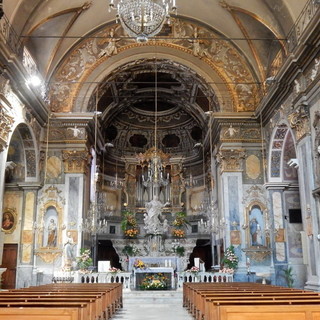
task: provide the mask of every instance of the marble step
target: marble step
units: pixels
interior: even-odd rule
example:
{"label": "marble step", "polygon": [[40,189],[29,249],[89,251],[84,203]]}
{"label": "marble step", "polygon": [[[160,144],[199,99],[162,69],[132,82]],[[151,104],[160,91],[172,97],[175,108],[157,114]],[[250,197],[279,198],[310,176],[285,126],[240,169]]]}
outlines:
{"label": "marble step", "polygon": [[129,304],[165,304],[177,304],[182,305],[182,292],[176,291],[157,291],[149,290],[147,291],[137,291],[125,292],[123,295],[123,301],[124,305]]}

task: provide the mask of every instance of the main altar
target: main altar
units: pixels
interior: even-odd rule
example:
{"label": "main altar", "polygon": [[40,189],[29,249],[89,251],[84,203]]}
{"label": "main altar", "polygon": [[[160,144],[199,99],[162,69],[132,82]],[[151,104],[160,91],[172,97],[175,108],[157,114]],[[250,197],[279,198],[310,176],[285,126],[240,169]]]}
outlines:
{"label": "main altar", "polygon": [[[143,257],[137,256],[139,257],[131,257],[129,260],[129,266],[130,270],[133,270],[133,284],[135,289],[139,290],[142,282],[146,276],[159,274],[160,272],[166,279],[167,289],[176,289],[175,273],[179,264],[179,258],[175,256],[155,257]],[[135,261],[141,261],[145,264],[143,268],[135,268]]]}

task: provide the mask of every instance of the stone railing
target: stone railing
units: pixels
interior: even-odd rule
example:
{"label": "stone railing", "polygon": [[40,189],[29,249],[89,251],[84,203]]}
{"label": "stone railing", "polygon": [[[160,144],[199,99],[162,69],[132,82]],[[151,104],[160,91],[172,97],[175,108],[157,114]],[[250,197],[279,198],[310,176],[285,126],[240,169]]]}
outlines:
{"label": "stone railing", "polygon": [[[90,273],[84,274],[77,271],[75,272],[55,272],[52,282],[57,283],[67,282],[80,283],[123,283],[123,289],[128,290],[132,289],[134,286],[134,275],[132,272],[104,273]],[[233,282],[233,274],[225,273],[200,272],[196,273],[186,272],[178,272],[176,278],[176,284],[174,287],[178,289],[183,287],[183,282],[207,282],[211,283],[218,282]]]}
{"label": "stone railing", "polygon": [[178,288],[182,287],[184,282],[207,282],[211,283],[218,282],[216,283],[227,282],[233,282],[233,274],[228,273],[224,273],[200,272],[195,273],[189,272],[181,272],[179,273],[178,274]]}

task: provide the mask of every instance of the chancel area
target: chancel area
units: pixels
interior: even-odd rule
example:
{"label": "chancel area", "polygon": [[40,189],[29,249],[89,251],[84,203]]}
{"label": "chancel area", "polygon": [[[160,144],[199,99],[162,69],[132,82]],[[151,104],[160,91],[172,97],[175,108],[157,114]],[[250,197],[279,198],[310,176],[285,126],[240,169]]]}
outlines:
{"label": "chancel area", "polygon": [[[245,284],[258,291],[268,285],[299,290],[320,291],[320,7],[319,0],[197,0],[69,0],[1,0],[0,6],[0,204],[2,223],[0,236],[1,288],[25,290],[37,287],[52,291],[55,286],[71,286],[77,293],[86,284],[103,296],[112,291],[111,303],[91,317],[92,308],[82,309],[80,319],[110,319],[122,305],[121,291],[138,295],[146,291],[184,292],[183,303],[192,319],[214,319],[220,309],[213,303],[209,309],[193,297],[204,288],[203,283],[225,287],[240,283],[235,291],[247,291]],[[64,311],[73,315],[72,307],[70,302]]]}

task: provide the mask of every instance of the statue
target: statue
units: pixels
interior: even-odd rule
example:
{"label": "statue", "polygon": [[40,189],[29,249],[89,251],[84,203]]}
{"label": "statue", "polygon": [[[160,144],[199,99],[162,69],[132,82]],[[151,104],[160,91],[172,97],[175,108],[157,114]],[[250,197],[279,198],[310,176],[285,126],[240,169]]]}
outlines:
{"label": "statue", "polygon": [[145,215],[144,220],[145,226],[144,228],[146,229],[147,233],[157,234],[163,232],[163,226],[159,218],[161,214],[163,206],[164,206],[162,202],[159,201],[157,196],[155,196],[155,198],[146,204],[147,213]]}
{"label": "statue", "polygon": [[71,265],[72,261],[76,260],[75,259],[75,255],[74,250],[76,244],[74,242],[72,235],[70,231],[67,232],[67,237],[65,245],[64,243],[64,248],[66,265]]}
{"label": "statue", "polygon": [[48,227],[48,232],[47,247],[56,247],[57,245],[57,227],[55,222],[54,219],[51,219],[49,224]]}

